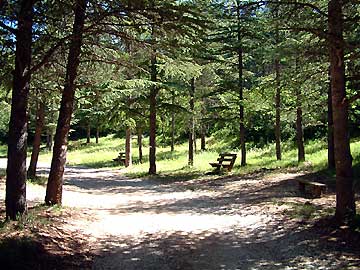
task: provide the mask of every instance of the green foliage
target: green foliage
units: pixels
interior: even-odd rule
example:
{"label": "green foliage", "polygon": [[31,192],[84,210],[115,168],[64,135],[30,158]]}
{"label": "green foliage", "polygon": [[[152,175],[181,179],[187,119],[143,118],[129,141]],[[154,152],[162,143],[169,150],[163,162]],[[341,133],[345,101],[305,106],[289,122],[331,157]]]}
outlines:
{"label": "green foliage", "polygon": [[276,204],[281,205],[285,205],[287,209],[283,211],[285,212],[284,213],[294,219],[307,220],[313,220],[323,218],[330,216],[333,216],[335,212],[335,208],[324,208],[321,206],[313,204],[309,202],[301,203],[286,203],[279,202]]}
{"label": "green foliage", "polygon": [[0,119],[0,140],[5,141],[8,131],[8,126],[10,118],[10,106],[7,102],[3,101],[0,101],[1,110]]}

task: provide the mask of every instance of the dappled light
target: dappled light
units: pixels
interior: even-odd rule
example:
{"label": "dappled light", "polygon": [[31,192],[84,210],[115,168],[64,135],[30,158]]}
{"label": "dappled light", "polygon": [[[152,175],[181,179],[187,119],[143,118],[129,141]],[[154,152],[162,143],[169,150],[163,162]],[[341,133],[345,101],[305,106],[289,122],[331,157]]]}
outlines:
{"label": "dappled light", "polygon": [[360,266],[360,6],[359,0],[300,1],[218,0],[202,1],[176,0],[124,1],[104,0],[38,1],[34,0],[0,1],[0,268],[4,269],[225,270],[358,270]]}
{"label": "dappled light", "polygon": [[[131,178],[124,176],[121,171],[108,168],[100,169],[68,166],[64,184],[63,205],[67,208],[72,209],[65,220],[58,218],[58,237],[52,237],[49,248],[62,242],[59,252],[64,256],[72,251],[71,245],[80,245],[86,253],[82,264],[89,264],[90,256],[94,256],[93,269],[155,269],[326,269],[336,269],[343,266],[355,268],[359,266],[358,252],[341,244],[339,238],[331,235],[322,237],[320,231],[311,225],[313,221],[333,214],[335,199],[332,182],[327,182],[330,189],[322,198],[308,198],[299,192],[296,179],[310,179],[319,177],[319,174],[284,173],[263,169],[248,175],[208,175],[185,179],[160,175],[151,177]],[[45,186],[30,184],[27,191],[29,205],[36,205],[44,200]],[[45,177],[48,170],[48,164],[40,164],[39,170]],[[41,237],[50,239],[51,232],[41,232]],[[53,263],[48,256],[48,264]],[[69,257],[63,257],[71,263]]]}
{"label": "dappled light", "polygon": [[[318,232],[300,221],[307,215],[306,210],[295,210],[307,204],[309,200],[300,196],[294,179],[303,174],[281,174],[265,175],[261,173],[242,177],[234,176],[223,176],[212,179],[191,180],[183,182],[156,182],[156,177],[132,179],[124,177],[116,171],[70,168],[65,184],[64,204],[73,207],[81,207],[83,218],[70,220],[63,226],[67,230],[81,231],[91,243],[93,249],[98,250],[100,257],[94,261],[94,269],[101,269],[105,266],[112,268],[141,269],[222,269],[303,269],[309,266],[319,269],[335,269],[342,265],[355,266],[360,263],[355,254],[338,252],[335,244],[319,239]],[[318,214],[335,203],[333,195],[329,194],[322,198],[310,200],[315,210]],[[103,176],[101,181],[96,175]],[[326,211],[321,215],[327,215]]]}

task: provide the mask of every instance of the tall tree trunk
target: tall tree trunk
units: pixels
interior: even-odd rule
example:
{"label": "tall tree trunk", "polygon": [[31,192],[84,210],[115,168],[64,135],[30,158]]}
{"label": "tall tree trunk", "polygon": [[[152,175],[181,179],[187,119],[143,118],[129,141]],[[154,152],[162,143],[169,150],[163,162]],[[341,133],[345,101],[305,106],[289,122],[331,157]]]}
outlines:
{"label": "tall tree trunk", "polygon": [[281,118],[280,114],[281,110],[281,99],[280,78],[280,62],[278,58],[276,58],[275,61],[275,78],[276,84],[275,105],[275,109],[276,113],[275,118],[275,134],[276,152],[276,156],[277,160],[281,160],[281,124],[280,120]]}
{"label": "tall tree trunk", "polygon": [[138,148],[139,162],[142,163],[143,161],[142,143],[142,132],[141,128],[138,128],[137,131],[137,138]]}
{"label": "tall tree trunk", "polygon": [[191,115],[189,121],[189,129],[188,148],[188,165],[193,166],[194,158],[194,105],[195,85],[195,78],[192,78],[191,80],[189,92],[190,96],[189,105],[190,109],[190,113]]}
{"label": "tall tree trunk", "polygon": [[15,220],[18,214],[22,215],[27,210],[26,199],[26,160],[27,138],[27,109],[31,75],[30,73],[31,59],[32,32],[33,18],[33,10],[34,0],[22,0],[20,3],[20,10],[17,16],[18,24],[16,35],[15,68],[13,78],[12,101],[9,128],[8,151],[7,155],[8,159],[6,175],[6,196],[5,200],[6,208],[6,218]]}
{"label": "tall tree trunk", "polygon": [[[174,152],[175,138],[175,112],[173,109],[171,116],[171,152]],[[173,91],[172,96],[172,105],[176,104],[175,103],[175,94]]]}
{"label": "tall tree trunk", "polygon": [[46,146],[48,150],[48,151],[52,151],[53,143],[53,135],[51,131],[52,130],[47,130],[46,141]]}
{"label": "tall tree trunk", "polygon": [[96,144],[100,143],[99,142],[99,134],[100,130],[98,124],[96,127]]}
{"label": "tall tree trunk", "polygon": [[201,150],[206,150],[206,137],[204,125],[202,122],[201,127],[200,136],[201,146]]}
{"label": "tall tree trunk", "polygon": [[330,83],[328,89],[328,101],[327,108],[328,106],[327,115],[328,127],[327,132],[328,154],[328,169],[335,169],[335,165],[334,146],[334,134],[333,119],[332,100],[331,87],[331,82],[330,69],[329,72],[329,81]]}
{"label": "tall tree trunk", "polygon": [[194,128],[194,132],[193,130],[194,137],[193,135],[194,145],[194,153],[198,152],[197,151],[197,140],[195,126]]}
{"label": "tall tree trunk", "polygon": [[348,104],[346,99],[345,82],[344,46],[343,33],[343,24],[342,1],[338,0],[330,0],[328,4],[328,25],[330,37],[330,66],[333,116],[334,132],[334,147],[336,171],[336,211],[335,216],[338,222],[344,222],[352,220],[355,216],[356,211],[353,186],[353,182],[352,159],[350,151],[350,143],[348,129]]}
{"label": "tall tree trunk", "polygon": [[27,173],[27,177],[31,179],[35,178],[36,176],[36,171],[39,153],[40,152],[41,140],[41,136],[44,124],[45,112],[45,108],[44,103],[40,101],[38,105],[36,116],[36,123],[34,139],[33,146],[30,163]]}
{"label": "tall tree trunk", "polygon": [[77,0],[76,3],[74,24],[73,25],[73,35],[71,39],[66,71],[66,78],[61,103],[55,138],[52,161],[47,185],[45,201],[47,205],[58,204],[62,204],[62,190],[64,169],[66,161],[67,147],[68,136],[73,108],[75,89],[75,81],[80,60],[83,31],[85,19],[85,13],[87,0]]}
{"label": "tall tree trunk", "polygon": [[[201,150],[206,150],[206,126],[203,120],[201,121],[200,132],[200,138],[201,146]],[[202,116],[204,117],[206,113],[205,108],[205,104],[204,106],[205,100],[206,99],[203,99],[203,103],[201,113],[202,111]]]}
{"label": "tall tree trunk", "polygon": [[131,132],[131,128],[129,127],[127,127],[126,130],[125,148],[125,167],[129,167],[132,166],[132,153]]}
{"label": "tall tree trunk", "polygon": [[[149,96],[150,104],[150,112],[149,121],[150,125],[149,140],[149,174],[151,175],[156,174],[156,119],[156,108],[157,104],[156,99],[158,91],[158,90],[156,86],[152,86],[150,90],[150,98]],[[157,71],[156,62],[157,64],[156,55],[156,50],[153,50],[153,52],[151,58],[151,81],[156,82],[157,80]]]}
{"label": "tall tree trunk", "polygon": [[297,88],[296,93],[296,99],[297,107],[296,116],[297,114],[296,123],[296,136],[297,140],[298,156],[298,162],[300,162],[305,161],[305,157],[304,142],[303,133],[302,114],[302,97],[301,88]]}
{"label": "tall tree trunk", "polygon": [[91,136],[91,128],[90,123],[87,123],[87,138],[86,143],[89,144],[90,144]]}
{"label": "tall tree trunk", "polygon": [[241,166],[245,166],[246,164],[246,152],[245,131],[245,126],[244,121],[245,123],[244,114],[244,108],[243,87],[243,51],[242,46],[241,25],[240,4],[238,0],[237,3],[237,20],[238,26],[237,37],[239,45],[238,51],[238,79],[239,97],[240,107],[239,105],[240,127],[240,135],[241,157]]}

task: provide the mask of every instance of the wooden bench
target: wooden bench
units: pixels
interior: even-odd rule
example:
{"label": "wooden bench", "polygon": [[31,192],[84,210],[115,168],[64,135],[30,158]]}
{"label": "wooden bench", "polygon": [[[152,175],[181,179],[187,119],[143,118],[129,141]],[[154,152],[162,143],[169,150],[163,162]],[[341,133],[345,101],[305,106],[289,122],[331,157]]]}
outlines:
{"label": "wooden bench", "polygon": [[232,169],[234,165],[237,155],[237,154],[226,153],[223,153],[219,154],[219,159],[218,157],[217,162],[212,163],[208,163],[213,167],[215,167],[215,171],[218,172],[222,169],[227,170],[225,171],[230,172]]}
{"label": "wooden bench", "polygon": [[295,180],[297,181],[299,185],[299,189],[301,193],[306,194],[310,194],[312,197],[317,198],[321,197],[321,194],[325,192],[327,188],[325,184],[311,181],[303,179],[299,179]]}
{"label": "wooden bench", "polygon": [[113,161],[121,163],[125,163],[125,152],[120,152],[117,158],[113,159]]}

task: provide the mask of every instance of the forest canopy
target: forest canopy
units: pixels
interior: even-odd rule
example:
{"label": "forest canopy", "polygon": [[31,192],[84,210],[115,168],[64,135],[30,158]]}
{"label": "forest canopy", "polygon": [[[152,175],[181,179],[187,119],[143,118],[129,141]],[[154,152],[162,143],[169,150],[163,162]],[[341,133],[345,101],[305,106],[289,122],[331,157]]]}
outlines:
{"label": "forest canopy", "polygon": [[76,138],[84,136],[116,133],[124,135],[138,134],[149,137],[149,174],[156,174],[156,145],[171,145],[172,150],[175,142],[189,141],[189,165],[193,165],[195,137],[202,137],[201,149],[205,149],[205,138],[210,136],[220,140],[226,138],[233,148],[241,149],[241,166],[246,166],[247,148],[275,142],[276,159],[282,159],[282,141],[295,141],[298,151],[298,162],[305,161],[304,140],[323,138],[328,141],[329,168],[336,168],[337,188],[336,218],[341,221],[353,218],[356,212],[353,185],[352,160],[350,149],[350,138],[359,135],[360,37],[360,5],[356,0],[278,1],[178,1],[168,0],[110,1],[80,0],[68,1],[38,0],[4,1],[0,2],[0,99],[2,110],[0,118],[0,139],[8,144],[8,161],[6,189],[7,216],[13,220],[18,213],[26,212],[25,184],[27,175],[26,162],[27,140],[34,145],[30,174],[35,174],[37,154],[41,141],[41,134],[45,134],[53,154],[45,202],[49,204],[61,204],[63,177],[69,136]]}

